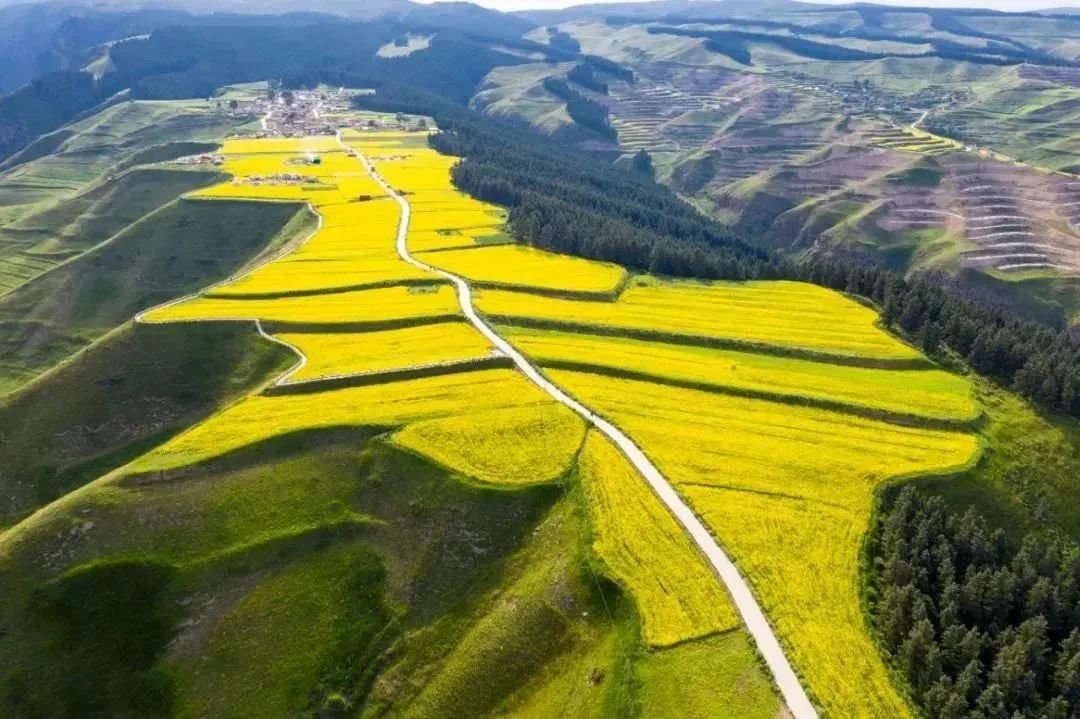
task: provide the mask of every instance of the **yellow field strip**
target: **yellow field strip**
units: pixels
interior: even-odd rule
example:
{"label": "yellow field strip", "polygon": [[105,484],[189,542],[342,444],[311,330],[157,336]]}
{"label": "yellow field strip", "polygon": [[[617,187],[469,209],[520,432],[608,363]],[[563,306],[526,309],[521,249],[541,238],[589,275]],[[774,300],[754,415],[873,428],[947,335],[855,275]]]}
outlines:
{"label": "yellow field strip", "polygon": [[553,402],[515,407],[463,412],[449,417],[410,423],[392,436],[392,443],[430,459],[455,472],[480,481],[496,485],[522,486],[556,481],[568,473],[585,436],[585,424],[576,414],[560,404]]}
{"label": "yellow field strip", "polygon": [[458,415],[466,408],[471,411],[538,406],[556,407],[554,402],[511,369],[496,369],[305,394],[274,396],[254,395],[232,406],[166,443],[125,468],[127,475],[167,471],[206,461],[276,436],[306,430],[342,427],[396,427],[419,421]]}
{"label": "yellow field strip", "polygon": [[857,367],[761,354],[640,340],[624,337],[591,335],[521,327],[503,326],[501,330],[505,336],[542,366],[580,365],[630,374],[641,378],[766,395],[798,401],[811,401],[869,411],[951,422],[971,422],[979,415],[969,383],[962,377],[938,369],[900,370]]}
{"label": "yellow field strip", "polygon": [[605,295],[614,293],[625,280],[628,272],[620,266],[549,253],[529,247],[513,244],[421,253],[417,255],[419,259],[466,278],[472,283],[533,288],[542,290]]}
{"label": "yellow field strip", "polygon": [[922,361],[920,353],[878,328],[876,312],[834,292],[812,285],[794,282],[725,282],[705,283],[635,278],[615,302],[587,302],[499,290],[482,290],[477,293],[478,308],[486,315],[511,320],[518,318],[554,323],[569,322],[614,330],[633,330],[656,334],[658,339],[680,334],[741,343],[848,358],[893,361]]}
{"label": "yellow field strip", "polygon": [[421,321],[460,315],[452,289],[436,286],[423,288],[401,287],[382,288],[325,294],[265,299],[202,297],[147,313],[145,320],[151,323],[186,321],[257,320],[284,325],[332,325],[336,324],[353,325],[384,323],[398,321]]}
{"label": "yellow field strip", "polygon": [[362,333],[281,333],[276,336],[296,349],[309,359],[304,366],[286,378],[291,382],[318,380],[367,373],[375,373],[478,359],[493,355],[493,346],[464,322],[457,321]]}
{"label": "yellow field strip", "polygon": [[601,434],[591,431],[579,460],[581,480],[587,496],[595,533],[593,548],[614,578],[625,586],[635,601],[642,618],[645,641],[653,647],[667,646],[739,627],[739,622],[724,588],[694,544],[626,458]]}

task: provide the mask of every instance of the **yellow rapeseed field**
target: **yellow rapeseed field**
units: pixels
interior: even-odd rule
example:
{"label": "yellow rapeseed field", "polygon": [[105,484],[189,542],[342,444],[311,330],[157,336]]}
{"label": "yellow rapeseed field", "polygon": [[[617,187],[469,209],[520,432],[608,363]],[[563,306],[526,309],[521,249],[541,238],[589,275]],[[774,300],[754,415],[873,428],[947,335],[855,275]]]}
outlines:
{"label": "yellow rapeseed field", "polygon": [[888,718],[907,715],[862,618],[858,588],[858,554],[869,523],[874,492],[883,482],[910,473],[950,472],[974,460],[979,449],[973,434],[902,427],[845,414],[568,371],[550,371],[553,380],[624,429],[689,500],[746,573],[798,668],[828,712],[837,716]]}
{"label": "yellow rapeseed field", "polygon": [[[309,202],[316,206],[330,205],[353,202],[363,198],[386,197],[385,192],[355,159],[342,152],[334,154],[308,154],[298,151],[294,153],[264,154],[252,154],[226,157],[222,169],[233,176],[232,180],[193,193],[194,197],[213,199],[246,199]],[[310,157],[318,157],[319,165],[307,161]],[[303,142],[293,141],[298,148]]]}
{"label": "yellow rapeseed field", "polygon": [[411,207],[414,212],[423,212],[433,205],[452,203],[469,203],[471,207],[485,206],[492,210],[499,207],[483,203],[454,188],[447,177],[446,187],[440,189],[428,190],[417,192],[410,192],[407,198]]}
{"label": "yellow rapeseed field", "polygon": [[963,432],[910,427],[814,408],[562,370],[550,370],[551,377],[596,411],[609,415],[650,453],[668,478],[678,483],[707,484],[754,491],[767,491],[810,500],[868,508],[875,488],[888,478],[954,466],[972,456],[978,447],[974,435]]}
{"label": "yellow rapeseed field", "polygon": [[407,243],[411,253],[418,254],[428,251],[477,247],[476,237],[476,230],[466,232],[456,231],[448,233],[443,233],[436,231],[423,231],[419,232],[410,230],[407,239]]}
{"label": "yellow rapeseed field", "polygon": [[409,320],[460,315],[460,310],[452,288],[448,286],[417,288],[393,287],[325,294],[268,299],[244,298],[199,297],[185,302],[151,311],[145,318],[150,322],[260,319],[271,322],[327,324],[364,323]]}
{"label": "yellow rapeseed field", "polygon": [[[339,175],[345,177],[368,177],[366,171],[352,158],[342,151],[333,152],[307,153],[300,149],[301,142],[293,140],[294,150],[290,152],[266,153],[256,153],[224,156],[224,163],[220,168],[239,178],[262,177],[283,174],[292,174],[317,177],[321,179]],[[316,158],[318,162],[312,162]]]}
{"label": "yellow rapeseed field", "polygon": [[289,379],[294,381],[352,374],[402,369],[411,367],[481,358],[491,355],[492,348],[486,339],[465,322],[445,322],[398,329],[358,333],[286,333],[277,335],[283,340],[299,348],[308,358],[307,364]]}
{"label": "yellow rapeseed field", "polygon": [[911,715],[890,681],[874,642],[870,638],[860,603],[857,572],[861,542],[867,528],[869,509],[852,510],[819,502],[812,502],[775,495],[692,486],[681,489],[702,520],[715,531],[753,586],[767,616],[790,649],[790,655],[829,717],[895,719]]}
{"label": "yellow rapeseed field", "polygon": [[245,277],[207,293],[212,297],[238,297],[279,293],[298,293],[334,290],[358,289],[366,285],[381,285],[412,280],[431,280],[431,274],[401,261],[397,256],[384,253],[374,253],[366,256],[360,255],[327,258],[291,256],[263,266]]}
{"label": "yellow rapeseed field", "polygon": [[592,261],[566,255],[559,255],[516,244],[508,244],[467,249],[422,253],[419,258],[426,263],[464,277],[472,282],[525,286],[542,289],[605,293],[614,291],[624,279],[626,271],[617,265]]}
{"label": "yellow rapeseed field", "polygon": [[[906,474],[943,472],[973,460],[979,447],[973,434],[890,424],[847,413],[563,370],[548,370],[550,378],[625,430],[690,501],[745,572],[810,688],[831,716],[896,717],[908,714],[864,625],[858,592],[858,552],[868,525],[874,493],[882,483]],[[583,422],[511,369],[492,369],[306,394],[248,397],[128,466],[126,471],[147,472],[187,466],[287,432],[346,426],[394,428],[393,442],[480,481],[513,485],[554,480],[567,472],[580,448],[581,478],[595,529],[595,551],[639,605],[646,642],[659,647],[737,626],[729,601],[710,569],[649,489],[605,438],[585,437]],[[514,317],[694,336],[836,356],[917,361],[919,353],[876,327],[877,313],[835,292],[798,282],[693,282],[637,277],[615,302],[576,301],[496,289],[477,292],[480,310],[509,320],[510,339],[542,362],[569,360],[747,391],[780,393],[927,417],[965,419],[975,412],[965,381],[936,370],[883,371],[754,354],[604,337],[513,329]],[[237,295],[340,288],[421,277],[394,254],[399,212],[354,158],[328,137],[298,140],[242,140],[225,143],[225,170],[238,177],[198,195],[309,201],[323,216],[323,230],[289,255],[213,294],[154,311],[151,322],[258,318],[272,322],[320,324],[415,321],[417,326],[363,333],[281,334],[310,358],[295,380],[407,367],[485,356],[488,342],[462,323],[425,324],[433,318],[461,316],[452,288],[384,288],[269,299]],[[427,262],[477,281],[545,289],[611,291],[625,279],[621,268],[514,246],[467,248],[504,233],[505,212],[455,191],[449,174],[457,160],[429,149],[424,134],[347,132],[345,136],[412,205],[409,246]],[[290,173],[315,178],[315,182],[251,182],[251,178]]]}
{"label": "yellow rapeseed field", "polygon": [[[223,169],[237,176],[236,180],[208,188],[197,195],[203,198],[284,199],[312,202],[322,217],[322,228],[292,253],[212,292],[215,297],[229,297],[355,289],[365,286],[421,279],[430,279],[431,275],[403,261],[396,255],[395,242],[401,214],[398,204],[390,200],[357,159],[342,151],[319,154],[320,164],[294,164],[309,157],[301,151],[307,141],[300,139],[287,143],[274,141],[278,154],[254,153],[259,141],[243,141],[250,154],[228,155]],[[274,182],[254,185],[250,178],[280,176],[284,172],[319,177],[319,184]]]}
{"label": "yellow rapeseed field", "polygon": [[901,370],[862,368],[784,357],[624,338],[504,326],[499,332],[541,365],[558,361],[584,363],[598,367],[645,373],[659,378],[712,385],[737,390],[772,393],[848,404],[864,408],[931,418],[964,421],[974,419],[978,412],[968,381],[958,375],[935,369]]}
{"label": "yellow rapeseed field", "polygon": [[448,231],[452,230],[465,231],[472,229],[488,227],[498,227],[505,224],[505,216],[495,214],[486,210],[458,209],[459,210],[429,213],[414,213],[410,221],[410,229],[417,231]]}
{"label": "yellow rapeseed field", "polygon": [[778,281],[744,282],[679,282],[636,277],[616,303],[584,302],[497,290],[484,290],[477,294],[478,309],[492,316],[533,318],[556,322],[586,323],[609,327],[686,334],[847,356],[887,359],[917,359],[922,355],[875,326],[877,313],[833,291],[805,283]]}
{"label": "yellow rapeseed field", "polygon": [[283,434],[304,430],[353,426],[386,427],[474,411],[535,406],[555,407],[555,402],[518,373],[507,369],[494,369],[306,394],[271,396],[251,396],[169,441],[126,468],[127,473],[151,472],[184,467]]}
{"label": "yellow rapeseed field", "polygon": [[569,409],[559,403],[542,403],[524,406],[465,412],[449,417],[410,424],[393,436],[393,442],[399,446],[425,456],[458,473],[486,483],[504,485],[522,485],[555,481],[568,472],[582,443],[585,431],[584,422]]}
{"label": "yellow rapeseed field", "polygon": [[386,249],[393,250],[396,231],[400,222],[400,209],[394,201],[383,198],[370,201],[354,202],[324,206],[318,208],[324,219],[323,227],[327,229],[338,229],[347,228],[352,234],[363,233],[374,234],[383,239]]}
{"label": "yellow rapeseed field", "polygon": [[601,434],[590,432],[580,457],[580,475],[587,497],[594,530],[593,548],[612,574],[632,595],[642,618],[644,639],[650,646],[665,646],[735,628],[740,623],[723,586],[697,548],[640,475],[618,450]]}

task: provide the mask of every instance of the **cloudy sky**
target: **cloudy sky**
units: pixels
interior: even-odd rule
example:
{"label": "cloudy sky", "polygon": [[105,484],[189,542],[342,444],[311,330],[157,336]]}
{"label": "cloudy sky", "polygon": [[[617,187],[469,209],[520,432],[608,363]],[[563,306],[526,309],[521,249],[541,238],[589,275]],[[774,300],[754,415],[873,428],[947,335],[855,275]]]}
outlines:
{"label": "cloudy sky", "polygon": [[[1080,7],[1080,0],[912,0],[891,0],[886,4],[897,5],[911,5],[923,7],[968,7],[991,8],[1003,10],[1030,10],[1042,7]],[[599,2],[626,1],[624,0],[472,0],[482,5],[503,10],[513,10],[547,8],[558,8],[570,5]],[[828,2],[831,0],[809,0],[819,2]],[[835,2],[847,2],[850,0],[835,0]]]}

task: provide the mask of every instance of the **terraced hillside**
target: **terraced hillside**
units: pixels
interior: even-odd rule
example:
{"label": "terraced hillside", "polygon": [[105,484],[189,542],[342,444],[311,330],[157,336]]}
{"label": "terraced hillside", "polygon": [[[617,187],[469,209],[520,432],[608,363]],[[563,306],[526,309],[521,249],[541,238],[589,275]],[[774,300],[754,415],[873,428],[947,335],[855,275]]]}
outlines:
{"label": "terraced hillside", "polygon": [[[181,199],[182,195],[220,182],[224,177],[210,167],[173,164],[170,160],[213,149],[214,141],[246,121],[223,113],[207,101],[178,102],[121,102],[73,123],[44,138],[0,166],[0,325],[4,330],[0,346],[0,395],[15,389],[95,339],[123,323],[146,302],[188,292],[241,266],[287,225],[299,206],[281,207],[250,217],[242,204],[212,218]],[[128,273],[137,265],[144,280],[133,284]],[[187,250],[178,257],[171,244],[184,241]],[[227,238],[223,233],[227,226],[242,228]]]}
{"label": "terraced hillside", "polygon": [[[958,471],[979,455],[971,424],[981,413],[966,380],[943,370],[875,326],[875,312],[836,293],[800,283],[694,283],[631,274],[614,265],[547,253],[512,243],[503,231],[505,211],[462,195],[448,180],[455,159],[433,152],[423,134],[364,132],[332,137],[227,141],[220,152],[231,180],[192,192],[183,203],[207,211],[253,201],[307,203],[320,219],[304,240],[201,292],[141,314],[135,333],[255,326],[273,352],[290,351],[294,365],[186,431],[163,438],[98,479],[91,470],[63,475],[63,494],[22,489],[15,515],[38,509],[0,535],[6,632],[0,639],[8,704],[48,710],[57,701],[79,701],[87,679],[119,687],[93,701],[113,712],[147,691],[176,715],[265,716],[346,706],[420,716],[444,716],[448,710],[529,715],[682,714],[691,706],[717,716],[774,717],[780,704],[723,583],[666,504],[606,436],[533,383],[471,323],[453,284],[424,265],[467,279],[481,314],[556,385],[621,430],[646,454],[738,565],[815,704],[831,716],[899,716],[909,712],[864,627],[858,589],[859,550],[879,487],[905,477]],[[71,593],[127,586],[149,630],[119,651],[66,632],[51,639],[26,634],[46,587],[50,617],[111,636],[119,617],[106,607],[72,615]],[[709,668],[707,684],[686,683],[690,665]],[[26,473],[3,477],[5,496],[24,485]],[[97,373],[79,356],[69,371]],[[62,435],[64,417],[40,419]],[[212,352],[217,339],[204,335],[200,351]],[[397,239],[421,265],[403,260]],[[408,206],[407,235],[398,236]]]}
{"label": "terraced hillside", "polygon": [[[901,9],[882,15],[860,9],[789,9],[764,16],[756,9],[732,9],[726,14],[704,5],[697,11],[658,16],[596,18],[568,11],[557,28],[580,44],[584,53],[601,56],[633,71],[634,79],[599,71],[603,85],[577,89],[606,111],[627,162],[633,152],[648,151],[658,178],[741,235],[759,237],[778,249],[881,261],[904,271],[927,271],[954,281],[973,295],[1060,322],[1078,312],[1071,191],[1076,83],[1065,64],[1071,34],[1080,31],[1080,23],[1062,21],[1034,32],[1026,19],[1012,21],[1024,33],[1009,52],[1060,53],[1060,59],[985,63],[977,55],[1009,42],[1008,22],[974,13],[952,21],[937,12]],[[503,95],[496,112],[534,117],[520,108],[558,101],[544,93],[543,78],[571,74],[567,67],[537,64],[499,69],[488,78],[481,95]],[[985,196],[988,203],[1015,194],[1017,212],[985,212],[968,196],[1004,184],[1014,188]],[[1051,44],[1027,43],[1040,31],[1060,39]],[[548,43],[551,34],[545,26],[526,37]],[[926,166],[941,182],[920,185]],[[979,22],[1000,24],[993,32],[974,29]],[[983,174],[997,179],[972,185],[967,181]],[[948,191],[965,184],[967,194]]]}

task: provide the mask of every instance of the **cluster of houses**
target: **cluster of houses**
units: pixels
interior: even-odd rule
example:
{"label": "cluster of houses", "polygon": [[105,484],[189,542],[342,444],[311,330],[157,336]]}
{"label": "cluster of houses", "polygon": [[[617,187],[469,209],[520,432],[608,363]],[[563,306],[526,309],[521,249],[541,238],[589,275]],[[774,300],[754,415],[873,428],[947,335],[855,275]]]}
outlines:
{"label": "cluster of houses", "polygon": [[[280,173],[266,176],[249,176],[243,180],[243,184],[258,186],[261,185],[288,185],[311,184],[320,183],[319,178],[291,173]],[[234,179],[234,184],[239,184],[242,182],[238,179]]]}
{"label": "cluster of houses", "polygon": [[262,129],[247,135],[257,137],[294,137],[318,135],[332,135],[340,129],[349,128],[361,130],[401,130],[424,131],[427,127],[424,121],[404,116],[365,116],[354,111],[352,101],[356,94],[341,88],[336,91],[316,90],[281,90],[267,89],[264,95],[247,99],[232,99],[227,102],[218,101],[219,108],[237,117],[258,118]]}

